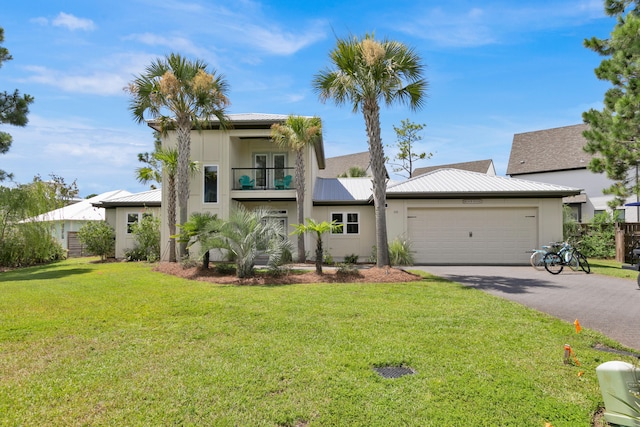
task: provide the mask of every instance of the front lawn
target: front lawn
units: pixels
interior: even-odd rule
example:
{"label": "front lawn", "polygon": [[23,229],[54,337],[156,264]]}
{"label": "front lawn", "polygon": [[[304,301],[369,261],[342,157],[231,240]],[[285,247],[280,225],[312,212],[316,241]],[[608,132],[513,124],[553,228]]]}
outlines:
{"label": "front lawn", "polygon": [[[0,274],[0,425],[47,426],[95,425],[320,426],[541,426],[588,426],[602,401],[594,369],[601,363],[621,357],[592,349],[594,343],[616,344],[590,330],[576,334],[573,325],[484,293],[431,277],[409,283],[310,284],[275,286],[235,286],[185,280],[151,271],[151,265],[134,263],[94,263],[84,259]],[[383,378],[373,370],[374,366],[402,366],[413,368],[415,374],[393,379]],[[564,343],[571,344],[581,365],[563,363]]]}

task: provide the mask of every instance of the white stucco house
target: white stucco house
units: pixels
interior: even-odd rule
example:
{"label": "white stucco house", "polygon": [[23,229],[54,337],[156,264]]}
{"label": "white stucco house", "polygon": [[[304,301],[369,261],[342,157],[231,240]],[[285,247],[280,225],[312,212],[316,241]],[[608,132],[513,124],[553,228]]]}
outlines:
{"label": "white stucco house", "polygon": [[[401,182],[388,184],[386,213],[389,240],[406,235],[413,242],[416,262],[422,264],[526,264],[532,249],[549,241],[562,239],[562,199],[580,194],[582,186],[554,184],[496,176],[490,173],[472,172],[459,169],[439,169]],[[235,205],[241,204],[250,209],[259,206],[269,206],[288,229],[296,222],[296,186],[301,184],[294,181],[294,154],[278,147],[270,141],[271,124],[285,122],[287,115],[250,113],[228,115],[232,127],[223,131],[215,120],[201,130],[193,130],[191,136],[191,159],[200,163],[200,170],[191,179],[188,213],[207,212],[226,218]],[[324,144],[321,139],[315,146],[306,150],[304,156],[306,164],[304,213],[318,221],[336,221],[344,225],[341,232],[325,235],[325,246],[337,261],[348,255],[357,254],[361,260],[367,259],[375,245],[375,225],[371,178],[336,178],[319,176],[327,164],[324,153]],[[162,259],[168,259],[168,226],[162,205]],[[171,147],[177,143],[175,132],[169,132],[162,140],[163,147]],[[316,243],[307,235],[306,247],[311,251]],[[151,128],[157,128],[156,122],[149,121]],[[162,200],[167,197],[163,187]],[[486,170],[491,172],[492,164]]]}
{"label": "white stucco house", "polygon": [[77,237],[77,233],[83,225],[90,221],[101,221],[105,220],[105,210],[95,205],[103,202],[120,197],[132,194],[125,190],[114,190],[86,199],[82,199],[74,203],[58,209],[42,214],[29,220],[34,221],[45,222],[50,224],[52,234],[64,249],[68,250],[68,256],[72,257],[85,255],[83,252],[82,246]]}

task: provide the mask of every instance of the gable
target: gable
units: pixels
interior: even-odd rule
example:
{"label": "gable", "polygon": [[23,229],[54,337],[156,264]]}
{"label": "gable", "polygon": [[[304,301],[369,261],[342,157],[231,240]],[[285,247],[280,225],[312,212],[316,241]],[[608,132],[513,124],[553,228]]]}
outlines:
{"label": "gable", "polygon": [[507,171],[507,175],[512,175],[578,169],[586,169],[592,157],[582,149],[587,142],[582,133],[588,129],[588,125],[584,124],[576,125],[517,134],[514,135]]}
{"label": "gable", "polygon": [[416,177],[425,173],[440,169],[447,169],[447,168],[464,170],[492,175],[495,175],[495,169],[493,165],[493,161],[490,159],[486,159],[488,160],[483,160],[466,162],[443,165],[433,166],[428,167],[416,168],[413,172],[412,177]]}

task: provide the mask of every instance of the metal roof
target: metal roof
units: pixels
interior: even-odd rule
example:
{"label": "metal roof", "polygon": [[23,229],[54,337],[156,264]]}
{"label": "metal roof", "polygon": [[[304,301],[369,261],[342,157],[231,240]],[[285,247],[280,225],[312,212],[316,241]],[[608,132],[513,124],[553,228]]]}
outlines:
{"label": "metal roof", "polygon": [[107,200],[101,201],[95,204],[96,206],[105,207],[134,206],[161,206],[162,196],[161,189],[155,189],[139,193],[131,194],[121,197],[114,198]]}
{"label": "metal roof", "polygon": [[131,193],[125,190],[117,190],[106,192],[88,199],[85,199],[78,202],[37,216],[26,221],[35,221],[39,222],[54,221],[90,221],[88,220],[100,221],[105,219],[105,213],[103,208],[96,206],[96,204],[116,198],[120,196],[129,196]]}
{"label": "metal roof", "polygon": [[581,189],[557,185],[499,176],[491,176],[486,174],[456,169],[439,169],[387,187],[387,196],[391,198],[416,197],[428,198],[477,196],[487,197],[516,196],[529,197],[533,196],[542,197],[562,197],[580,194]]}
{"label": "metal roof", "polygon": [[364,203],[368,203],[372,195],[372,184],[370,176],[360,178],[316,178],[313,195],[313,200],[314,204],[332,203],[348,203],[353,204]]}

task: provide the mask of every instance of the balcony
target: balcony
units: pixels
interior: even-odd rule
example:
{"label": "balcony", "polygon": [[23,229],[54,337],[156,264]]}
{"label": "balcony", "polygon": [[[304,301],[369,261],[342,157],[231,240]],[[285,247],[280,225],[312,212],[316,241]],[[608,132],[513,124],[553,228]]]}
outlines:
{"label": "balcony", "polygon": [[232,181],[233,183],[232,190],[246,191],[269,190],[277,191],[282,190],[295,190],[294,170],[296,168],[286,167],[284,168],[232,168]]}

